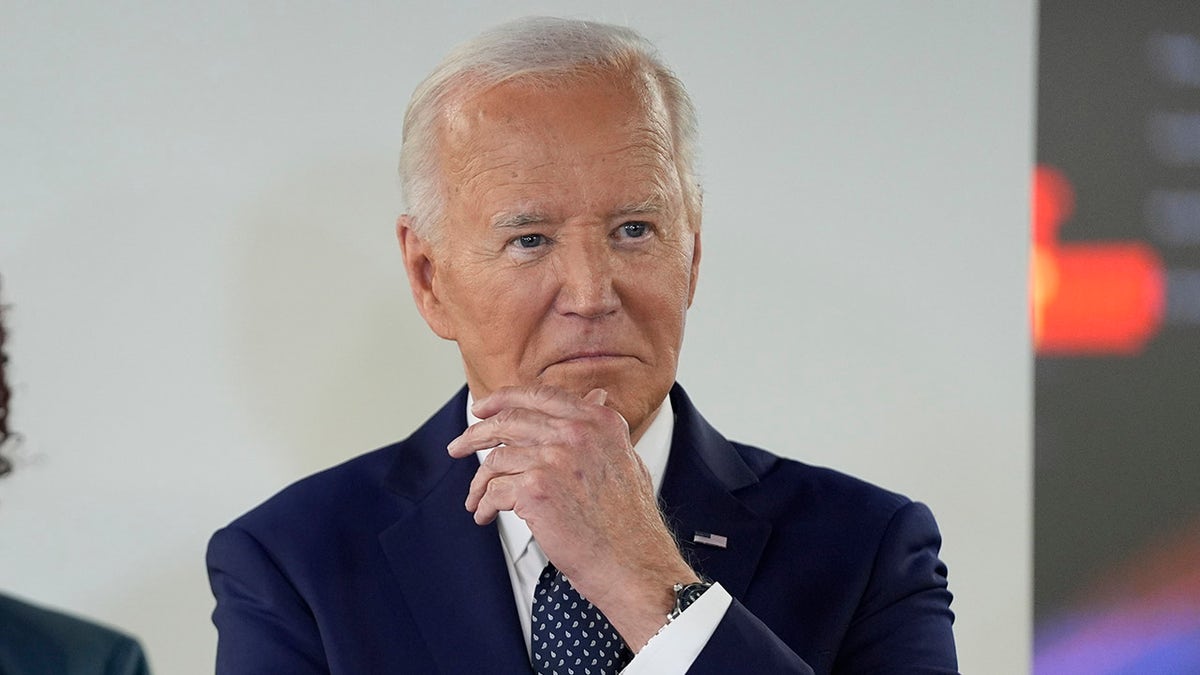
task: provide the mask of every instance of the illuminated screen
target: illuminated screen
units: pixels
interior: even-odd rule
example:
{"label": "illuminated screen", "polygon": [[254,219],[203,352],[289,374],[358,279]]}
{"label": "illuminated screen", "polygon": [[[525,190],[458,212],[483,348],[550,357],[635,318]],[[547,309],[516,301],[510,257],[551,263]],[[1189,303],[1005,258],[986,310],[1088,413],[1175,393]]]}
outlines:
{"label": "illuminated screen", "polygon": [[1035,387],[1035,673],[1200,673],[1200,2],[1095,3],[1089,0],[1047,0],[1041,4],[1037,160],[1034,185],[1032,325],[1037,353]]}

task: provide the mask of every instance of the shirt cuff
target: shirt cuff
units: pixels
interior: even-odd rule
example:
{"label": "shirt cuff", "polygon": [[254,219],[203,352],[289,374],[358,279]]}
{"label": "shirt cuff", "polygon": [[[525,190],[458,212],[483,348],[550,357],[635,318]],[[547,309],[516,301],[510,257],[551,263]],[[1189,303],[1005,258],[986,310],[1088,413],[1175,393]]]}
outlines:
{"label": "shirt cuff", "polygon": [[706,645],[731,604],[732,598],[719,584],[715,583],[677,618],[666,625],[642,648],[622,671],[620,675],[684,675]]}

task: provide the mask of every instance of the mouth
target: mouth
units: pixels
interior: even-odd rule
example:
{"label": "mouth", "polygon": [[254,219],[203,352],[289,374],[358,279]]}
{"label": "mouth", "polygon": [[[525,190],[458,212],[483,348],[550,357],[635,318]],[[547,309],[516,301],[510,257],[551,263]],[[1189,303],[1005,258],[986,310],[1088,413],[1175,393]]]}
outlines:
{"label": "mouth", "polygon": [[542,373],[555,366],[599,366],[616,365],[636,358],[626,354],[604,351],[582,351],[568,354],[558,358],[542,369]]}

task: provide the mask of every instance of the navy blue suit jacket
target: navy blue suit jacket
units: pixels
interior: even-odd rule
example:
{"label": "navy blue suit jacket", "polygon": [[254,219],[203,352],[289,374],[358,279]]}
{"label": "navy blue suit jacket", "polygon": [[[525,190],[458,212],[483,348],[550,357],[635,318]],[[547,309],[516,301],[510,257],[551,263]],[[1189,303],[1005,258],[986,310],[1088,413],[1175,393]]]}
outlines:
{"label": "navy blue suit jacket", "polygon": [[[214,535],[207,552],[210,580],[217,603],[213,618],[219,631],[218,674],[531,673],[496,524],[479,528],[462,505],[478,462],[451,459],[444,448],[465,428],[465,389],[406,440],[362,456],[294,484]],[[944,565],[937,558],[941,537],[927,507],[840,473],[776,457],[764,451],[728,441],[707,424],[677,385],[671,393],[676,419],[672,448],[660,493],[664,513],[696,570],[726,587],[734,601],[689,673],[954,673],[956,664]],[[690,543],[696,531],[721,534],[729,540],[725,549]]]}

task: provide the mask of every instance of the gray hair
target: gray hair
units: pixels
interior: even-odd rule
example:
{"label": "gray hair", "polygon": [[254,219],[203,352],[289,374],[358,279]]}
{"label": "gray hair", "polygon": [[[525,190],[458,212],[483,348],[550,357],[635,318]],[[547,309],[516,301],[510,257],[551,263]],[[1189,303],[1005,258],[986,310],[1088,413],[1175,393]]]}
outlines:
{"label": "gray hair", "polygon": [[494,27],[453,50],[415,90],[405,115],[399,170],[406,209],[416,232],[425,239],[437,242],[445,207],[437,149],[438,122],[443,111],[464,89],[477,93],[518,77],[552,85],[603,72],[648,73],[657,84],[669,116],[675,162],[683,190],[685,205],[693,227],[700,226],[701,190],[695,174],[697,125],[694,107],[683,86],[659,56],[654,45],[630,28],[600,23],[549,17],[528,17]]}

